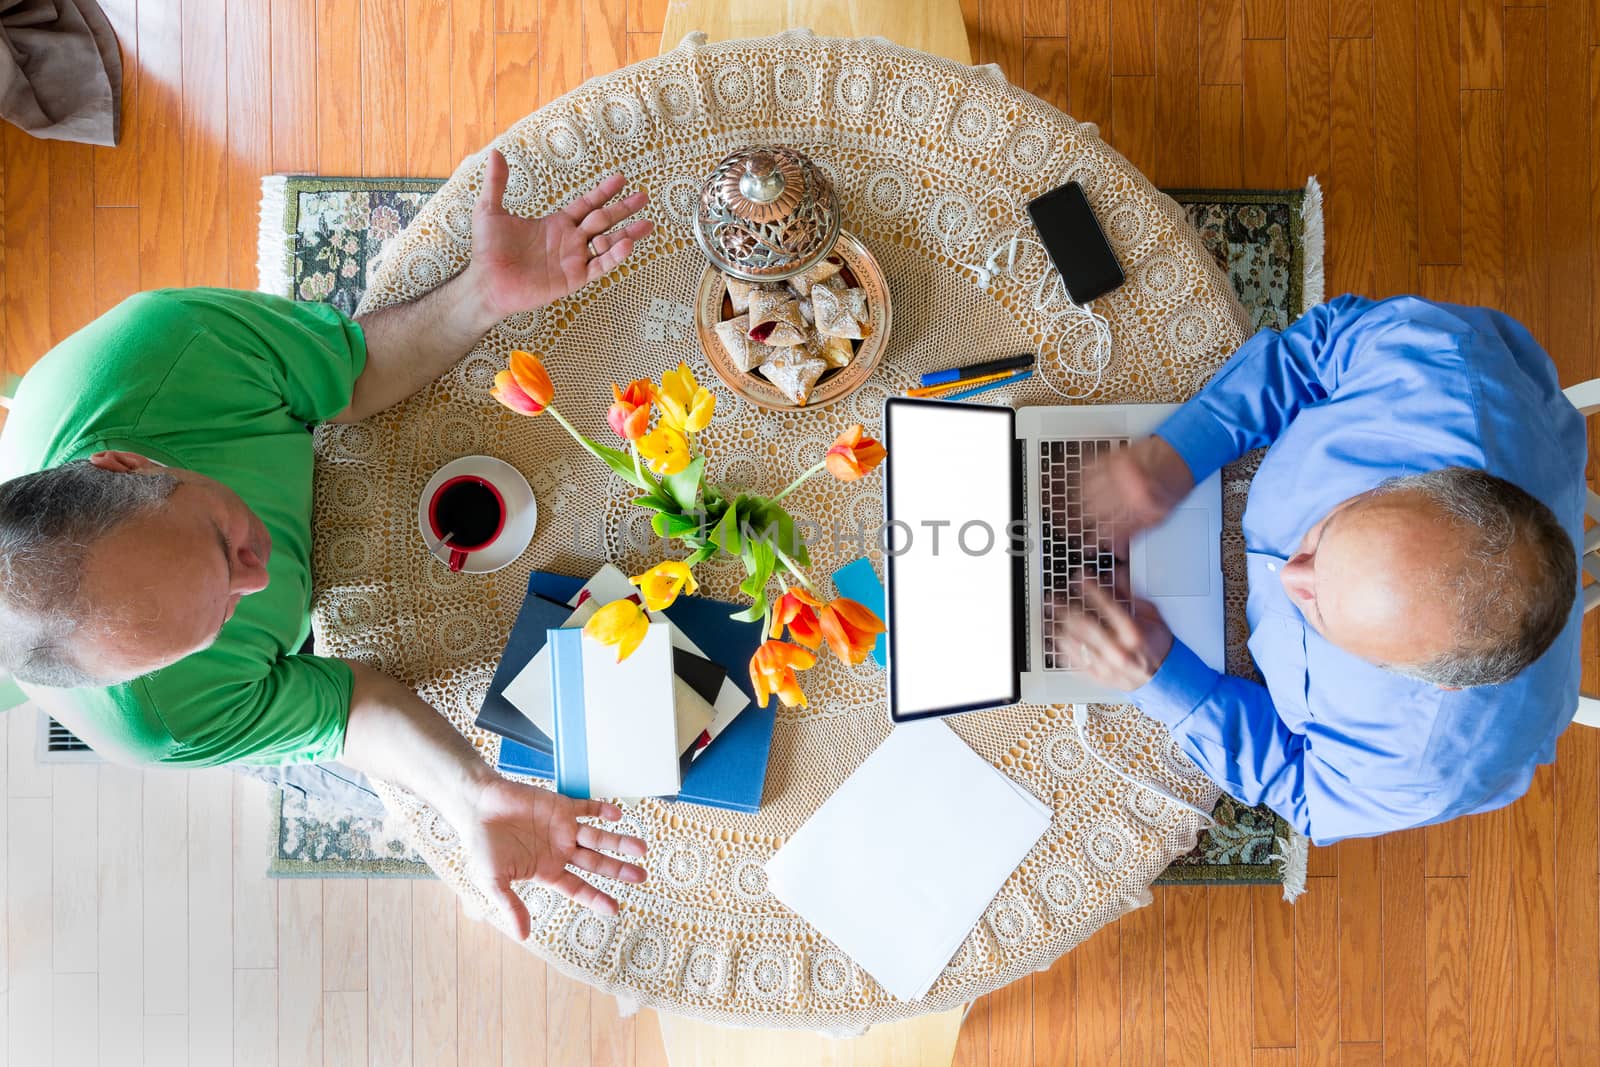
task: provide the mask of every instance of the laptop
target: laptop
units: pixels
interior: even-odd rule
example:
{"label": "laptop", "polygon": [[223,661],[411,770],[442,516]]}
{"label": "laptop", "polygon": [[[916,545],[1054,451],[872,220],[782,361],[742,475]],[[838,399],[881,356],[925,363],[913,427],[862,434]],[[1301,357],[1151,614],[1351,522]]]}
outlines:
{"label": "laptop", "polygon": [[1018,703],[1121,702],[1126,695],[1092,680],[1075,660],[1075,646],[1055,639],[1056,620],[1083,603],[1078,583],[1092,581],[1124,604],[1134,595],[1152,601],[1177,637],[1218,672],[1224,667],[1223,585],[1220,565],[1221,505],[1220,474],[1208,477],[1157,527],[1131,538],[1126,562],[1105,549],[1115,531],[1098,526],[1082,509],[1082,472],[1093,461],[1154,431],[1175,405],[1108,405],[1011,407],[892,397],[885,403],[885,559],[891,717],[903,721]]}

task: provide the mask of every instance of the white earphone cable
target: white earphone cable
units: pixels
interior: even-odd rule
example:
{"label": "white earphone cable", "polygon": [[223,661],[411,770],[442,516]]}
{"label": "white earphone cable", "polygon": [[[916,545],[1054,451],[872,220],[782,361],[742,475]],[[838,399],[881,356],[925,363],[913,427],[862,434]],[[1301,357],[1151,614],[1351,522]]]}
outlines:
{"label": "white earphone cable", "polygon": [[1101,765],[1131,785],[1153,792],[1172,803],[1197,815],[1203,820],[1206,829],[1217,825],[1212,814],[1152,783],[1134,777],[1100,754],[1090,742],[1087,732],[1088,718],[1088,705],[1081,703],[1074,703],[1069,706],[1080,744]]}

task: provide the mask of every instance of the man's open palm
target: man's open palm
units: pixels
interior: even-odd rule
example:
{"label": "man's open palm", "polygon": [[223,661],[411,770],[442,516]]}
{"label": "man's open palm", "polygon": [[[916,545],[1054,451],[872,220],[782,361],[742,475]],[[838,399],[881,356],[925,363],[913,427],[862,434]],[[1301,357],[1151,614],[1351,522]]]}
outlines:
{"label": "man's open palm", "polygon": [[607,274],[628,256],[637,241],[652,232],[653,222],[640,218],[613,232],[612,228],[647,205],[648,194],[638,190],[612,203],[626,181],[622,174],[611,175],[568,205],[542,218],[526,218],[506,211],[503,205],[509,167],[499,150],[490,149],[485,165],[483,183],[473,214],[473,263],[481,271],[487,291],[483,294],[501,317],[548,304]]}
{"label": "man's open palm", "polygon": [[618,821],[622,813],[613,805],[591,800],[574,800],[548,790],[501,779],[486,786],[474,807],[469,824],[459,828],[466,854],[471,858],[470,876],[509,916],[520,941],[529,935],[531,923],[527,908],[511,887],[513,881],[532,880],[551,887],[602,914],[615,914],[618,906],[613,899],[568,869],[567,865],[619,881],[640,883],[647,877],[643,867],[602,854],[601,850],[636,858],[645,856],[645,844],[638,839],[613,833],[577,820],[584,817]]}

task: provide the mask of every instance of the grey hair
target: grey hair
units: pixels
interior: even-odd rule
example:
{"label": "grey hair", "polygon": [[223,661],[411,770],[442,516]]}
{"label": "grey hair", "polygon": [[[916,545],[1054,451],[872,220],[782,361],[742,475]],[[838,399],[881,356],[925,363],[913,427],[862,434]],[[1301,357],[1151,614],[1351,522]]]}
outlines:
{"label": "grey hair", "polygon": [[1577,555],[1572,541],[1548,507],[1515,484],[1478,469],[1452,467],[1385,480],[1375,491],[1376,496],[1405,491],[1420,494],[1444,515],[1461,539],[1465,554],[1460,562],[1443,566],[1438,588],[1458,617],[1456,646],[1419,664],[1390,666],[1396,672],[1439,686],[1460,688],[1500,684],[1517,676],[1549,648],[1566,624],[1578,588]]}
{"label": "grey hair", "polygon": [[91,671],[72,654],[72,638],[81,628],[100,620],[94,605],[84,603],[78,593],[85,556],[95,543],[126,520],[161,508],[180,481],[168,473],[135,474],[101,469],[84,459],[9,480],[0,485],[0,666],[22,682],[57,687],[100,686],[128,680]]}

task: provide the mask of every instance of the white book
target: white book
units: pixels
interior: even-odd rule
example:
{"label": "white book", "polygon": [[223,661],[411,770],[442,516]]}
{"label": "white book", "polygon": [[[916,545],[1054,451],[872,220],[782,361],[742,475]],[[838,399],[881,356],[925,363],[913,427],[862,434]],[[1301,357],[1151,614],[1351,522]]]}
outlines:
{"label": "white book", "polygon": [[666,624],[652,623],[641,643],[627,658],[618,663],[615,648],[584,637],[581,630],[564,629],[549,631],[550,686],[554,697],[554,757],[557,791],[572,797],[620,797],[671,796],[679,793],[680,781],[674,703],[672,646]]}
{"label": "white book", "polygon": [[900,724],[766,864],[770,892],[834,943],[899,1000],[924,997],[1001,888],[1051,823],[1051,808],[978,755],[942,721],[934,720]]}

